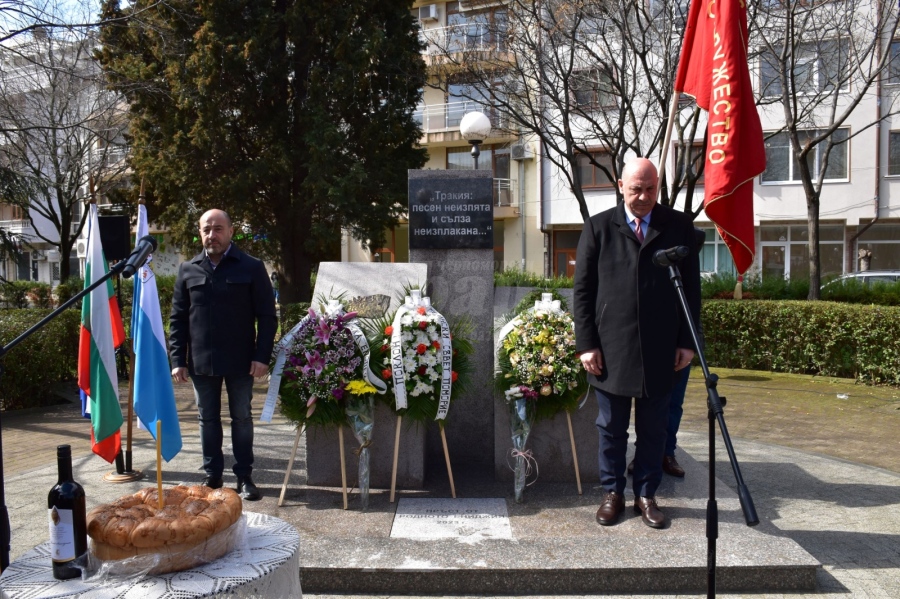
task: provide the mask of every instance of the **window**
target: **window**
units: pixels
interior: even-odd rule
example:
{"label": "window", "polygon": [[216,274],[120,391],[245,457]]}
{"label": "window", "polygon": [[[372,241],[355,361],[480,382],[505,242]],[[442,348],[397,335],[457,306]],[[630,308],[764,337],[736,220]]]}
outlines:
{"label": "window", "polygon": [[864,232],[857,240],[857,250],[871,250],[870,270],[900,269],[900,224],[894,223],[876,223]]}
{"label": "window", "polygon": [[584,109],[597,109],[613,107],[616,105],[611,78],[607,72],[596,69],[588,69],[580,71],[573,72],[570,82],[570,87],[572,91],[572,100],[576,107]]}
{"label": "window", "polygon": [[[582,189],[609,188],[614,188],[616,182],[611,178],[613,171],[613,166],[612,155],[607,152],[592,152],[588,154],[579,154],[576,158],[577,165],[576,176],[576,180]],[[608,176],[596,163],[598,163],[607,169],[610,174]]]}
{"label": "window", "polygon": [[888,73],[886,83],[889,84],[900,84],[900,40],[893,40],[890,46],[890,60],[888,68]]}
{"label": "window", "polygon": [[502,102],[505,97],[499,82],[489,89],[463,81],[449,82],[445,90],[447,99],[445,121],[445,126],[450,128],[459,126],[464,115],[473,111],[483,112],[490,120],[493,126],[497,128],[503,128],[505,119],[502,112],[494,107],[493,98],[497,98],[498,102]]}
{"label": "window", "polygon": [[580,230],[553,231],[553,246],[554,250],[553,271],[554,276],[560,277],[563,276],[570,277],[574,276],[576,257],[576,251],[581,234]]}
{"label": "window", "polygon": [[713,272],[722,275],[737,275],[736,268],[729,250],[715,228],[702,228],[706,236],[705,241],[700,251],[700,266],[701,272]]}
{"label": "window", "polygon": [[448,36],[447,43],[449,52],[460,52],[468,50],[505,50],[508,26],[506,9],[502,8],[484,11],[461,11],[459,2],[449,2],[447,6],[447,24]]}
{"label": "window", "polygon": [[[675,162],[676,180],[686,187],[688,177],[696,177],[696,185],[703,185],[705,176],[704,172],[697,173],[703,169],[705,163],[702,143],[694,143],[687,146],[679,143],[675,145]],[[686,146],[689,150],[686,156],[685,150]]]}
{"label": "window", "polygon": [[27,281],[31,280],[32,265],[31,254],[30,252],[22,252],[18,257],[16,266],[17,280]]}
{"label": "window", "polygon": [[[799,164],[791,148],[787,132],[781,132],[767,139],[765,143],[767,164],[766,169],[760,177],[760,183],[780,183],[800,181]],[[825,181],[847,181],[849,174],[849,166],[848,129],[837,129],[831,137],[835,143],[831,150],[825,175]],[[824,141],[816,146],[808,156],[811,171],[815,177],[820,167],[820,161],[828,142]],[[799,140],[802,145],[821,134],[821,130],[799,131]]]}
{"label": "window", "polygon": [[[508,148],[497,147],[490,145],[482,145],[480,149],[479,168],[484,169],[489,168],[493,174],[493,200],[495,206],[511,206],[512,196],[510,173],[510,153]],[[471,154],[471,146],[447,148],[447,170],[474,170],[474,159]]]}
{"label": "window", "polygon": [[782,96],[783,91],[782,82],[779,74],[783,68],[788,69],[793,65],[792,71],[793,81],[797,92],[811,94],[847,88],[847,67],[849,52],[849,44],[847,39],[836,39],[800,43],[793,47],[794,56],[787,55],[782,63],[780,56],[782,49],[776,49],[776,53],[763,51],[760,58],[760,94],[764,97]]}
{"label": "window", "polygon": [[888,175],[893,176],[900,175],[900,131],[890,131],[889,136],[888,165]]}
{"label": "window", "polygon": [[[792,225],[760,225],[760,235],[761,249],[760,256],[763,278],[789,278],[793,280],[803,280],[809,277],[809,268],[808,226],[806,224]],[[842,273],[844,253],[844,226],[840,224],[820,224],[819,235],[820,274],[825,275]]]}

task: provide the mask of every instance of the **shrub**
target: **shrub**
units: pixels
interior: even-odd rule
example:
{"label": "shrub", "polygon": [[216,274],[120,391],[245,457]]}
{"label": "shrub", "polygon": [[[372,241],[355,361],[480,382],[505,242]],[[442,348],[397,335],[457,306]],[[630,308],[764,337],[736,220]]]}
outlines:
{"label": "shrub", "polygon": [[28,290],[27,295],[32,307],[42,309],[49,309],[54,307],[54,303],[51,285],[46,283],[36,282],[31,282]]}
{"label": "shrub", "polygon": [[900,308],[823,302],[789,301],[711,301],[703,302],[702,319],[706,343],[706,355],[711,365],[724,367],[854,378],[862,382],[895,385],[900,384]]}
{"label": "shrub", "polygon": [[[61,305],[82,290],[84,286],[84,280],[78,277],[73,276],[56,286],[54,291],[56,296],[57,305]],[[74,303],[71,307],[80,310],[81,306],[81,302],[79,301]]]}
{"label": "shrub", "polygon": [[573,286],[573,278],[567,277],[556,277],[546,278],[540,275],[524,271],[516,267],[510,267],[501,272],[494,272],[494,287],[538,287],[547,289],[570,288]]}
{"label": "shrub", "polygon": [[847,279],[824,286],[821,291],[821,299],[849,303],[875,304],[889,306],[895,306],[900,305],[900,281],[894,282],[877,281],[870,285],[855,279]]}
{"label": "shrub", "polygon": [[[77,311],[66,310],[8,353],[3,359],[4,370],[0,387],[0,407],[7,410],[45,405],[53,401],[51,390],[57,383],[74,378],[77,371],[78,339],[80,327],[80,315]],[[0,340],[5,345],[48,314],[49,310],[30,309],[0,310]]]}
{"label": "shrub", "polygon": [[31,281],[8,281],[0,284],[0,299],[6,308],[23,309],[28,307],[28,295],[31,285]]}
{"label": "shrub", "polygon": [[[742,284],[742,291],[744,299],[799,300],[804,300],[808,298],[809,284],[808,279],[798,280],[789,280],[779,277],[760,278],[757,274],[744,277]],[[737,279],[735,275],[716,273],[708,277],[701,278],[701,298],[706,299],[732,299]]]}

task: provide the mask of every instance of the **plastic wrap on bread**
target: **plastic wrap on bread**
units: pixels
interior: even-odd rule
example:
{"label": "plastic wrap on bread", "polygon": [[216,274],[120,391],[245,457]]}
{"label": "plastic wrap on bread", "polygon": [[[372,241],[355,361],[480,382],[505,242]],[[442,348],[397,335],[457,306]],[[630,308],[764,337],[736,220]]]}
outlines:
{"label": "plastic wrap on bread", "polygon": [[87,516],[90,545],[90,558],[86,565],[90,571],[107,570],[107,576],[136,576],[180,571],[213,561],[242,545],[246,537],[246,522],[242,515],[242,501],[232,489],[213,489],[203,486],[179,486],[163,490],[163,508],[159,508],[157,488],[146,488],[132,495],[125,496],[111,503],[94,507]]}

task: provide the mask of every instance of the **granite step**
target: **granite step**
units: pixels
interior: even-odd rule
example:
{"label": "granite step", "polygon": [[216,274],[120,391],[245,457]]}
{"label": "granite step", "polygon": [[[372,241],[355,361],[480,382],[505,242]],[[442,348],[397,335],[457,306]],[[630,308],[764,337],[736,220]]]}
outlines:
{"label": "granite step", "polygon": [[[575,484],[536,484],[526,490],[525,503],[515,504],[511,485],[497,483],[490,477],[455,472],[460,508],[464,498],[502,498],[506,506],[512,538],[484,538],[476,533],[452,539],[417,540],[392,537],[398,503],[390,503],[388,491],[371,490],[369,510],[361,512],[357,496],[351,496],[350,509],[344,512],[339,488],[303,487],[289,491],[284,505],[305,506],[308,517],[296,523],[301,535],[301,583],[305,593],[492,595],[701,592],[707,589],[707,546],[705,518],[708,492],[708,470],[680,449],[678,457],[687,474],[683,480],[665,476],[657,498],[672,524],[665,530],[649,529],[632,509],[633,495],[626,491],[627,512],[616,526],[600,527],[594,520],[602,492],[598,485],[586,485],[580,497]],[[786,592],[815,589],[818,561],[766,521],[755,527],[746,527],[736,495],[719,480],[716,489],[720,523],[716,552],[716,587],[718,591]],[[398,498],[450,498],[449,486],[441,476],[430,476],[423,491],[398,491]]]}

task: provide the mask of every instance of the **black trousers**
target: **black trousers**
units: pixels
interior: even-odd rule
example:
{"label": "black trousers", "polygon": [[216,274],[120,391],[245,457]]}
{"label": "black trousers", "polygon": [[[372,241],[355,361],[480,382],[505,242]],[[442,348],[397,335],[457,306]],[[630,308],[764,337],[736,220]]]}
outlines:
{"label": "black trousers", "polygon": [[[667,436],[670,393],[655,397],[635,398],[635,429],[636,435],[635,464],[633,476],[633,489],[635,496],[654,497],[662,477],[662,464]],[[611,394],[595,389],[599,407],[596,423],[599,431],[599,468],[601,485],[605,491],[623,493],[626,485],[626,460],[629,425],[633,398]]]}

